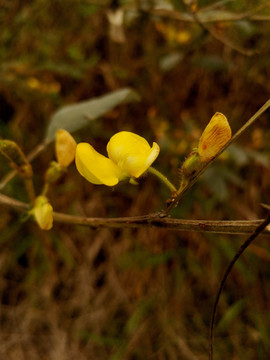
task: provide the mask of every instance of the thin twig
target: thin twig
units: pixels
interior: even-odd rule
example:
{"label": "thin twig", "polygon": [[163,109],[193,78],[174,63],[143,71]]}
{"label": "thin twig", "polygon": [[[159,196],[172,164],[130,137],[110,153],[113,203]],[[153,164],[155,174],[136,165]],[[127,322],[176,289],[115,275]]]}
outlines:
{"label": "thin twig", "polygon": [[238,45],[237,45],[230,40],[226,38],[222,35],[217,32],[213,27],[209,27],[206,23],[201,20],[201,16],[199,15],[199,11],[197,11],[195,7],[190,6],[190,11],[194,18],[194,19],[203,30],[207,32],[214,38],[220,42],[227,47],[228,47],[238,52],[243,55],[248,56],[255,55],[256,51],[244,49],[244,48]]}
{"label": "thin twig", "polygon": [[[54,222],[87,226],[93,228],[144,228],[151,227],[162,228],[170,230],[185,231],[207,232],[227,234],[246,234],[251,233],[261,224],[263,220],[224,221],[198,220],[177,219],[168,217],[163,217],[161,213],[151,213],[146,215],[131,217],[108,218],[86,217],[71,215],[57,212],[53,212]],[[20,211],[26,211],[30,209],[30,205],[19,201],[2,194],[0,194],[0,203]],[[265,229],[264,234],[270,236],[270,229]]]}
{"label": "thin twig", "polygon": [[[238,21],[248,19],[252,21],[270,21],[270,15],[254,15],[255,11],[251,11],[242,13],[236,13],[220,12],[219,14],[216,12],[215,16],[211,17],[209,16],[205,18],[204,13],[209,15],[209,11],[204,9],[199,11],[198,12],[200,18],[200,22],[204,24],[210,23],[223,22],[227,22]],[[175,20],[183,22],[194,22],[196,21],[190,13],[164,9],[151,9],[149,14],[162,18]],[[214,10],[212,13],[214,14]],[[256,10],[257,13],[257,9]]]}
{"label": "thin twig", "polygon": [[[243,234],[250,233],[264,220],[238,221],[220,221],[198,220],[190,220],[160,217],[158,213],[154,213],[143,216],[131,217],[109,218],[89,218],[65,214],[54,212],[54,220],[57,222],[89,226],[93,228],[100,228],[104,227],[111,228],[138,228],[155,227],[173,230],[184,231],[210,232],[228,234]],[[270,231],[266,229],[265,234],[270,235]]]}
{"label": "thin twig", "polygon": [[0,203],[3,205],[5,205],[13,208],[20,211],[25,211],[29,210],[30,207],[29,204],[22,202],[13,198],[12,198],[0,193]]}
{"label": "thin twig", "polygon": [[225,272],[216,295],[212,312],[212,315],[210,327],[209,350],[209,360],[213,360],[213,351],[214,331],[215,320],[217,308],[222,291],[225,285],[225,283],[230,273],[232,268],[241,255],[250,244],[253,241],[263,232],[270,222],[270,211],[268,215],[266,218],[255,230],[251,235],[241,246],[231,261]]}
{"label": "thin twig", "polygon": [[[30,162],[34,160],[39,154],[45,150],[48,144],[47,142],[44,142],[40,144],[27,156],[27,160]],[[0,183],[0,191],[2,191],[6,186],[18,173],[16,170],[12,170],[4,177]]]}

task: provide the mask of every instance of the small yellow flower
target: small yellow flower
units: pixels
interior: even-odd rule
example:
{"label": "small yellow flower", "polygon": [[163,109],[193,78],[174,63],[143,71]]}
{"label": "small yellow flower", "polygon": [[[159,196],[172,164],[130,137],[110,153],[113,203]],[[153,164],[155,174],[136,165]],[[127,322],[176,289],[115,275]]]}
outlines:
{"label": "small yellow flower", "polygon": [[154,142],[152,148],[145,139],[131,132],[122,131],[116,134],[112,137],[107,145],[108,158],[100,154],[88,143],[81,143],[77,145],[75,162],[79,173],[89,181],[94,184],[103,184],[109,186],[114,186],[120,181],[130,177],[138,178],[140,176],[148,169],[158,156],[160,150],[158,144]]}
{"label": "small yellow flower", "polygon": [[55,150],[57,161],[59,163],[60,167],[64,168],[69,166],[73,161],[75,157],[76,147],[76,142],[72,136],[67,131],[63,129],[59,129],[56,133]]}
{"label": "small yellow flower", "polygon": [[212,159],[224,146],[231,138],[231,129],[227,119],[222,113],[217,112],[211,119],[202,134],[199,141],[198,150],[201,162],[206,162]]}
{"label": "small yellow flower", "polygon": [[40,228],[44,230],[48,230],[52,228],[53,224],[53,209],[46,196],[41,195],[36,198],[34,208],[32,209],[32,213],[36,221],[40,227]]}

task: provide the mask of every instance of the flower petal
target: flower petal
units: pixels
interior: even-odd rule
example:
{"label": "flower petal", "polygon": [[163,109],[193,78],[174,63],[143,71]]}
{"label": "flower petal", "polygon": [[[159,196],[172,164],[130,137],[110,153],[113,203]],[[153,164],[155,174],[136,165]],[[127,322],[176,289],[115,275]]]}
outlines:
{"label": "flower petal", "polygon": [[117,184],[121,180],[125,177],[122,171],[116,166],[112,160],[98,153],[90,144],[86,143],[81,143],[77,145],[76,152],[76,156],[75,160],[76,162],[76,166],[80,174],[84,177],[90,182],[94,184],[103,184],[109,186],[113,186]]}
{"label": "flower petal", "polygon": [[70,133],[63,129],[58,129],[56,133],[56,136],[55,149],[57,161],[61,167],[68,167],[73,161],[75,157],[76,143],[76,142]]}
{"label": "flower petal", "polygon": [[231,138],[231,129],[227,119],[222,113],[217,112],[211,119],[202,134],[199,141],[198,150],[201,162],[206,162],[213,158],[223,147]]}
{"label": "flower petal", "polygon": [[157,143],[153,143],[152,149],[144,138],[136,134],[129,132],[123,131],[116,134],[112,137],[107,145],[107,150],[109,158],[113,160],[120,168],[130,176],[138,177],[143,174],[154,161],[157,157],[159,153],[159,147]]}

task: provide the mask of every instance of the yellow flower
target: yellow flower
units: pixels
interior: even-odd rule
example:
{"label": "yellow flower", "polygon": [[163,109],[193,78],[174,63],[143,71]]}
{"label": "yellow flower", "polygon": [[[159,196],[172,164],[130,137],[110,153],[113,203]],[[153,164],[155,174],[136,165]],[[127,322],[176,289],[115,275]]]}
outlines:
{"label": "yellow flower", "polygon": [[59,129],[56,133],[55,150],[57,161],[59,163],[60,167],[64,168],[69,166],[73,161],[75,157],[76,146],[76,142],[72,136],[67,131],[63,129]]}
{"label": "yellow flower", "polygon": [[112,137],[107,145],[108,158],[100,154],[88,143],[81,143],[77,145],[75,159],[77,168],[80,174],[93,184],[103,184],[109,186],[113,186],[125,178],[132,177],[138,178],[140,176],[148,169],[158,156],[160,150],[158,144],[154,142],[152,148],[145,139],[131,132],[122,131],[116,134]]}
{"label": "yellow flower", "polygon": [[40,227],[40,228],[44,230],[48,230],[52,228],[53,224],[53,209],[46,196],[41,195],[36,198],[34,207],[32,210],[32,212],[36,221]]}
{"label": "yellow flower", "polygon": [[231,138],[231,129],[227,119],[222,113],[217,112],[211,119],[202,134],[199,141],[198,150],[201,162],[206,162],[212,159],[224,146]]}

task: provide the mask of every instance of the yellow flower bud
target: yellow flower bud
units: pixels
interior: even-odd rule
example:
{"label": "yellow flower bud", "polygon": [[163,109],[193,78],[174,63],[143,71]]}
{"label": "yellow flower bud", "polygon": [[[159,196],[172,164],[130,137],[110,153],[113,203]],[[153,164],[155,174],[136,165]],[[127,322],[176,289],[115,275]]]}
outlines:
{"label": "yellow flower bud", "polygon": [[64,129],[60,129],[56,131],[56,136],[55,149],[57,161],[61,167],[68,167],[73,161],[75,157],[76,147],[76,142],[72,136],[65,130]]}
{"label": "yellow flower bud", "polygon": [[36,198],[34,207],[32,210],[33,215],[40,228],[44,230],[48,230],[52,228],[53,224],[53,209],[46,196],[41,195]]}
{"label": "yellow flower bud", "polygon": [[212,159],[225,145],[231,138],[231,129],[227,119],[222,113],[217,112],[211,119],[202,134],[199,141],[198,150],[201,162],[206,162]]}

